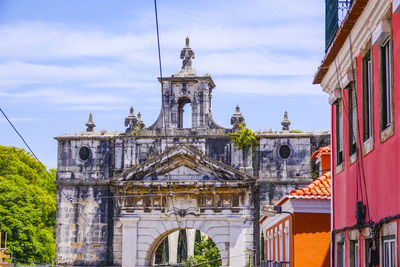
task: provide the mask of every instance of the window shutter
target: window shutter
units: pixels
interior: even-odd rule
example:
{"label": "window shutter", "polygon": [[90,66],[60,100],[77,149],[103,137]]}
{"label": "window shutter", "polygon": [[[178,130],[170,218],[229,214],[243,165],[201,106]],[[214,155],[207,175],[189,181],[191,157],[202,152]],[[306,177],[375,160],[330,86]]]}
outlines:
{"label": "window shutter", "polygon": [[338,121],[339,119],[339,130],[339,143],[338,148],[339,146],[339,151],[343,151],[343,132],[343,103],[341,100],[339,104],[338,103],[339,115]]}
{"label": "window shutter", "polygon": [[358,121],[357,114],[358,114],[357,107],[356,90],[357,89],[353,89],[351,90],[352,94],[352,123],[354,139],[353,138],[352,143],[357,143],[358,129],[357,125]]}

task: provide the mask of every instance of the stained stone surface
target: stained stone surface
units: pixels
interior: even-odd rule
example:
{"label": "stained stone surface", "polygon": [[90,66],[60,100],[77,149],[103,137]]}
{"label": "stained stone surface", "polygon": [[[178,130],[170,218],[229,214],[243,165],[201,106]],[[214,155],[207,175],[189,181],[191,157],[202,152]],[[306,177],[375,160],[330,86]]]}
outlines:
{"label": "stained stone surface", "polygon": [[[214,122],[211,110],[212,90],[216,87],[210,76],[197,76],[192,67],[193,52],[187,39],[182,53],[183,65],[179,74],[159,79],[163,87],[162,99],[164,107],[155,123],[148,128],[130,111],[125,124],[128,128],[124,129],[124,118],[121,118],[121,131],[88,131],[56,137],[58,145],[56,263],[60,266],[151,266],[155,250],[160,242],[169,234],[178,229],[198,229],[211,237],[220,250],[223,266],[247,266],[249,249],[258,249],[260,207],[277,201],[292,190],[310,183],[313,171],[319,169],[310,157],[313,151],[330,143],[329,132],[307,132],[273,131],[255,132],[260,142],[254,151],[239,151],[230,139],[229,134],[236,130],[223,128]],[[192,108],[192,128],[182,128],[182,112],[184,104],[190,104]],[[289,158],[283,160],[278,151],[283,144],[290,148]],[[90,149],[87,160],[80,158],[82,146]],[[232,121],[239,121],[237,111]]]}

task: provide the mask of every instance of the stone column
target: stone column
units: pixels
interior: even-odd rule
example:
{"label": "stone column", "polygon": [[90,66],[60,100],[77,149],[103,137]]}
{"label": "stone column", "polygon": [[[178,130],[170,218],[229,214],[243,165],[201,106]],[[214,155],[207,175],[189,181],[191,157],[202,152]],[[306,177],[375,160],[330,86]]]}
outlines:
{"label": "stone column", "polygon": [[133,267],[137,266],[137,252],[138,244],[137,246],[138,226],[138,222],[140,218],[136,217],[127,217],[125,218],[120,218],[122,229],[122,267]]}
{"label": "stone column", "polygon": [[118,169],[122,169],[123,167],[124,150],[123,149],[123,141],[117,139],[115,142],[115,168]]}
{"label": "stone column", "polygon": [[192,256],[193,258],[194,256],[194,247],[195,239],[196,229],[186,229],[187,244],[188,252],[188,257]]}
{"label": "stone column", "polygon": [[252,154],[253,148],[250,148],[246,150],[248,151],[243,151],[243,171],[248,175],[253,175],[253,163],[252,165],[253,159]]}
{"label": "stone column", "polygon": [[168,236],[168,240],[169,258],[169,263],[172,264],[177,263],[178,247],[179,230],[172,233]]}
{"label": "stone column", "polygon": [[236,267],[240,267],[247,266],[246,258],[248,258],[246,254],[246,249],[244,246],[244,242],[243,227],[244,219],[240,217],[232,216],[228,216],[229,226],[229,261],[224,266]]}
{"label": "stone column", "polygon": [[240,150],[236,147],[235,146],[235,145],[232,141],[231,146],[231,165],[232,163],[233,167],[238,168],[241,170],[243,170],[243,155],[242,150]]}

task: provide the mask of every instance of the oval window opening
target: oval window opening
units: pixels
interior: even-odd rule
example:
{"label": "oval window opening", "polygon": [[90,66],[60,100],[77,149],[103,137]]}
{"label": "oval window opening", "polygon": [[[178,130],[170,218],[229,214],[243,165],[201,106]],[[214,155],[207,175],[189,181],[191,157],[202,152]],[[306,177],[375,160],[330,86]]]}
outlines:
{"label": "oval window opening", "polygon": [[291,148],[287,145],[281,145],[279,149],[279,156],[283,159],[288,159],[290,156],[291,152]]}
{"label": "oval window opening", "polygon": [[79,151],[79,158],[83,161],[84,161],[88,160],[90,155],[90,151],[88,147],[84,146],[85,147],[81,147]]}

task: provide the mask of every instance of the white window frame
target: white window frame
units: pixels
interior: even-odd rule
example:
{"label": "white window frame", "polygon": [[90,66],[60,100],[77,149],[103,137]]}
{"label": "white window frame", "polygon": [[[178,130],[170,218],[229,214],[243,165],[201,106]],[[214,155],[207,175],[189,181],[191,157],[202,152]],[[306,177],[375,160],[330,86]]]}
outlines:
{"label": "white window frame", "polygon": [[381,46],[381,51],[385,53],[384,62],[382,62],[382,67],[386,68],[385,69],[385,83],[382,82],[382,90],[386,92],[386,107],[384,107],[386,110],[386,125],[382,125],[382,129],[384,129],[388,127],[392,124],[393,120],[392,115],[392,68],[391,56],[392,58],[391,49],[391,42],[389,37]]}
{"label": "white window frame", "polygon": [[341,266],[345,267],[346,265],[346,244],[346,234],[344,233],[340,234],[337,234],[336,248],[336,265],[339,266],[340,266],[338,260],[338,251],[340,245],[342,248],[342,259],[341,257],[342,264]]}
{"label": "white window frame", "polygon": [[289,227],[289,223],[288,219],[285,223],[285,250],[286,262],[290,262],[290,238]]}
{"label": "white window frame", "polygon": [[[344,163],[344,128],[343,104],[343,100],[339,99],[335,108],[335,116],[336,120],[335,127],[336,141],[335,139],[336,145],[336,157],[335,162],[337,167],[336,169],[336,173],[340,173],[343,169]],[[339,161],[339,153],[341,153],[341,161]]]}
{"label": "white window frame", "polygon": [[267,255],[266,259],[269,260],[270,260],[270,235],[268,230],[266,236],[267,241],[266,254],[267,254],[266,257]]}
{"label": "white window frame", "polygon": [[[362,88],[363,86],[363,116],[366,116],[367,118],[368,127],[365,127],[365,118],[363,118],[363,131],[364,129],[363,137],[364,143],[372,139],[373,133],[373,120],[372,116],[373,116],[372,110],[373,106],[373,76],[372,53],[372,49],[370,48],[362,60],[363,76],[364,74]],[[368,131],[368,135],[364,134],[366,129]],[[364,101],[366,97],[368,97],[368,101]]]}
{"label": "white window frame", "polygon": [[[396,249],[397,251],[396,245],[396,241],[395,236],[390,236],[388,237],[383,237],[382,240],[382,248],[381,252],[382,262],[382,267],[396,267],[397,260],[397,256]],[[387,255],[386,252],[387,245],[389,246],[388,249],[389,247],[388,253],[389,259],[391,259],[394,261],[386,261],[387,257],[385,256]],[[392,244],[394,248],[393,251],[390,249],[392,246]],[[393,254],[394,251],[394,256]]]}
{"label": "white window frame", "polygon": [[285,260],[283,258],[283,237],[282,224],[280,224],[279,227],[279,261],[283,262],[281,261]]}
{"label": "white window frame", "polygon": [[351,246],[349,250],[350,250],[350,267],[359,267],[360,265],[360,255],[359,244],[359,240],[350,240],[349,245]]}
{"label": "white window frame", "polygon": [[275,241],[275,247],[274,245],[275,251],[275,261],[278,261],[278,228],[275,228],[275,239],[274,237]]}

